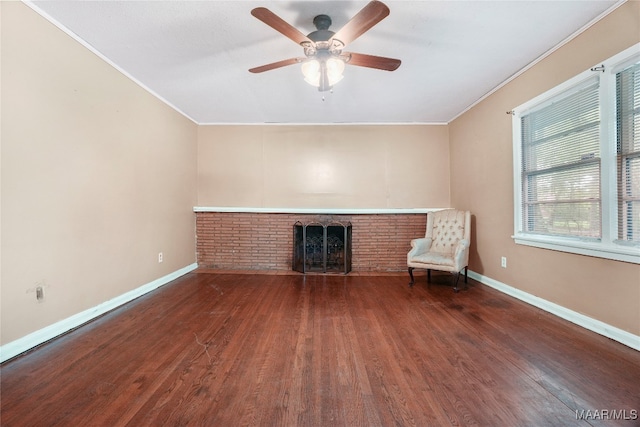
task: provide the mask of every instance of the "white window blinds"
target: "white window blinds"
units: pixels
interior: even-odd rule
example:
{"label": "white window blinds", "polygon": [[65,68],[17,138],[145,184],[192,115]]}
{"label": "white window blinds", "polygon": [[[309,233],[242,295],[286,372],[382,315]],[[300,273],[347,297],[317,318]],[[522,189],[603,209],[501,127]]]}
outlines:
{"label": "white window blinds", "polygon": [[618,195],[618,239],[627,241],[640,242],[640,62],[616,74],[616,105],[617,149]]}
{"label": "white window blinds", "polygon": [[[523,232],[530,233],[597,239],[601,238],[600,142],[599,78],[595,76],[581,84],[565,91],[542,105],[526,113],[521,117],[522,165],[522,198]],[[640,208],[636,199],[635,209]]]}

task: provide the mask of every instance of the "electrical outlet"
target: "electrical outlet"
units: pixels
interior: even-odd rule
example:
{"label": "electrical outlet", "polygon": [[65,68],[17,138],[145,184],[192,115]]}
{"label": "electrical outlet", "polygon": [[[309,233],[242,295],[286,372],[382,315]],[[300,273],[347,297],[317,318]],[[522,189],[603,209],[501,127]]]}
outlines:
{"label": "electrical outlet", "polygon": [[44,300],[44,288],[41,286],[37,286],[36,289],[36,298],[39,302]]}
{"label": "electrical outlet", "polygon": [[163,261],[163,254],[161,251],[158,255],[158,263],[162,263]]}
{"label": "electrical outlet", "polygon": [[501,267],[503,268],[507,268],[507,258],[503,256],[502,258],[501,256]]}

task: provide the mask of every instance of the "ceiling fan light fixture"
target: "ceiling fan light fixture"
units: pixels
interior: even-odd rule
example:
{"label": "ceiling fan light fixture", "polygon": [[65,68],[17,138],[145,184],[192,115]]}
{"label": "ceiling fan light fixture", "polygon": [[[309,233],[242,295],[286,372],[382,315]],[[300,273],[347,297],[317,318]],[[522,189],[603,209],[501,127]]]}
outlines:
{"label": "ceiling fan light fixture", "polygon": [[335,57],[330,57],[326,62],[326,70],[328,78],[330,85],[332,85],[342,80],[345,67],[345,62],[340,59]]}
{"label": "ceiling fan light fixture", "polygon": [[317,87],[319,86],[321,73],[320,66],[320,62],[315,59],[311,59],[302,63],[301,69],[305,79],[305,81],[313,86]]}
{"label": "ceiling fan light fixture", "polygon": [[326,59],[320,59],[314,58],[303,62],[301,69],[306,82],[322,91],[330,90],[330,88],[344,78],[343,74],[345,67],[345,62],[336,57],[330,57]]}

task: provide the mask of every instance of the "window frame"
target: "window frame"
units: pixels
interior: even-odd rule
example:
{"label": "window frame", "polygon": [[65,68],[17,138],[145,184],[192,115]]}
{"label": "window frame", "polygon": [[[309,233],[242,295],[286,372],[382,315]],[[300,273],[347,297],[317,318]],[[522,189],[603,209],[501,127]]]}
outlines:
{"label": "window frame", "polygon": [[[617,197],[618,187],[616,121],[616,73],[640,59],[640,42],[602,62],[515,108],[511,111],[512,119],[514,195],[514,233],[512,237],[516,244],[640,264],[640,243],[618,240],[618,201]],[[593,239],[537,234],[525,231],[523,211],[523,162],[522,155],[521,122],[522,116],[541,108],[552,100],[593,78],[594,73],[598,73],[600,81],[599,85],[600,125],[600,157],[601,165],[600,186],[601,208],[601,239]]]}

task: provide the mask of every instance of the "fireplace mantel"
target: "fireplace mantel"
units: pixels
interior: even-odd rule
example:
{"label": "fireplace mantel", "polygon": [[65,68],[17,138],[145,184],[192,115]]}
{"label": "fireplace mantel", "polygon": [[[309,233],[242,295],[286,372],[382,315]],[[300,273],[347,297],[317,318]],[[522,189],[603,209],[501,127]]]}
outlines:
{"label": "fireplace mantel", "polygon": [[435,211],[441,210],[447,208],[277,208],[255,207],[219,207],[197,206],[193,208],[195,212],[237,213],[268,213],[272,214],[276,213],[283,214],[335,214],[350,215],[367,214],[371,215],[380,214],[424,214]]}

